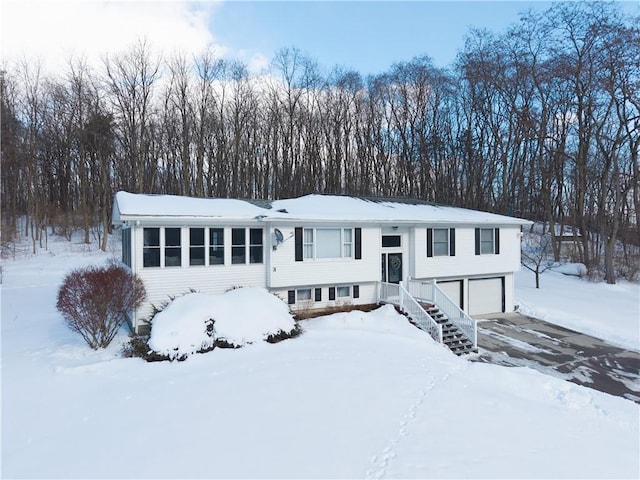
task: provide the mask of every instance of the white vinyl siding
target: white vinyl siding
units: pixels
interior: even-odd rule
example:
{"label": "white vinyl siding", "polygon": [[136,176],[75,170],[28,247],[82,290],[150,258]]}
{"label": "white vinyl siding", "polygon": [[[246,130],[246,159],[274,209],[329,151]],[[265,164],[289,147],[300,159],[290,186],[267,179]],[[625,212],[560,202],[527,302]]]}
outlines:
{"label": "white vinyl siding", "polygon": [[500,227],[500,234],[501,238],[499,255],[475,255],[475,226],[462,227],[457,226],[455,230],[456,234],[456,247],[455,256],[439,256],[427,257],[427,228],[414,228],[415,236],[411,239],[412,249],[416,252],[415,259],[410,262],[413,269],[410,273],[411,277],[416,279],[468,277],[479,275],[490,276],[520,270],[520,227]]}
{"label": "white vinyl siding", "polygon": [[[230,251],[231,227],[206,227],[205,240],[213,238],[214,242],[207,242],[206,247],[210,249],[214,248],[219,257],[210,255],[207,261],[212,262],[220,258],[221,264],[215,264],[211,266],[189,266],[189,254],[187,246],[190,240],[190,229],[183,227],[181,244],[185,246],[182,250],[182,267],[172,267],[168,270],[164,268],[143,268],[143,251],[149,248],[143,245],[145,227],[132,228],[133,245],[137,246],[133,256],[134,270],[144,282],[148,296],[145,302],[136,313],[135,321],[136,325],[140,325],[141,320],[147,318],[153,311],[152,305],[159,305],[173,297],[183,294],[192,290],[205,293],[223,293],[233,287],[264,287],[266,283],[266,269],[264,264],[246,264],[241,268],[232,267]],[[157,252],[157,257],[164,261],[164,257],[159,245],[150,247]],[[164,228],[157,228],[160,244],[164,245]],[[224,240],[227,240],[227,249],[224,248]]]}
{"label": "white vinyl siding", "polygon": [[[347,254],[351,253],[351,257],[340,255],[336,258],[314,258],[313,253],[315,246],[316,232],[323,231],[323,227],[309,227],[300,229],[300,260],[296,262],[294,234],[294,227],[274,224],[273,228],[281,229],[285,238],[290,237],[291,241],[286,240],[280,244],[276,250],[269,248],[267,278],[267,288],[276,288],[321,285],[334,285],[355,284],[380,281],[380,246],[381,236],[379,227],[361,228],[361,259],[356,259],[356,240],[355,229],[336,225],[325,227],[331,230],[342,231],[341,245],[337,245]],[[323,299],[328,299],[326,290],[323,294]],[[351,239],[351,248],[347,247],[349,238]],[[346,229],[349,233],[345,234]]]}

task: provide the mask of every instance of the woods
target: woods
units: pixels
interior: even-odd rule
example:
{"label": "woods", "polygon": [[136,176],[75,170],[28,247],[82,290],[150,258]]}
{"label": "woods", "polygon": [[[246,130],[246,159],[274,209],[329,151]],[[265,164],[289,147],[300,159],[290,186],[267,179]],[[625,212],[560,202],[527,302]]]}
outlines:
{"label": "woods", "polygon": [[[242,62],[218,58],[213,51],[161,55],[143,40],[104,59],[100,68],[92,68],[82,59],[70,58],[65,73],[44,73],[36,61],[4,66],[0,76],[2,128],[2,225],[3,243],[18,234],[31,236],[34,244],[46,242],[47,229],[67,235],[74,229],[83,229],[86,243],[109,228],[113,194],[118,190],[211,197],[276,198],[322,193],[415,197],[435,202],[519,216],[545,223],[552,238],[568,225],[579,231],[578,259],[613,284],[618,274],[631,278],[638,273],[639,244],[640,174],[640,19],[624,17],[615,3],[558,3],[542,14],[527,13],[504,34],[472,30],[451,68],[436,68],[427,55],[392,65],[387,72],[365,78],[358,72],[339,67],[327,72],[295,47],[275,52],[269,71],[252,75]],[[27,216],[27,231],[16,232],[21,216]]]}

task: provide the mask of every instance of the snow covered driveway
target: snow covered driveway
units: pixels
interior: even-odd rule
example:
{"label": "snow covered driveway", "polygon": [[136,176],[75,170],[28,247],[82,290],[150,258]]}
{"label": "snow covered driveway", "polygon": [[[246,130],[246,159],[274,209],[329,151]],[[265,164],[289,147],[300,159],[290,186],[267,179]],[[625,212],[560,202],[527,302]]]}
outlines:
{"label": "snow covered driveway", "polygon": [[588,387],[640,403],[640,353],[613,346],[599,339],[551,323],[514,313],[493,316],[490,320],[479,320],[478,325],[478,342],[480,349],[478,361],[508,366],[525,366]]}

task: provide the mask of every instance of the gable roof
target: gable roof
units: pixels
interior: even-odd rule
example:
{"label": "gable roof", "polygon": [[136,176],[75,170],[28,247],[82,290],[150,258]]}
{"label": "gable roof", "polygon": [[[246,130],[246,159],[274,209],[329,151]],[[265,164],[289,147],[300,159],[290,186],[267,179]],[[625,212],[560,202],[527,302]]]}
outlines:
{"label": "gable roof", "polygon": [[404,199],[313,194],[295,198],[270,201],[214,198],[200,198],[160,195],[133,194],[121,191],[116,194],[113,209],[113,224],[119,224],[126,221],[137,220],[199,220],[213,219],[233,221],[252,220],[341,222],[392,223],[406,224],[415,223],[518,225],[531,223],[526,220],[479,211],[434,204],[414,199]]}

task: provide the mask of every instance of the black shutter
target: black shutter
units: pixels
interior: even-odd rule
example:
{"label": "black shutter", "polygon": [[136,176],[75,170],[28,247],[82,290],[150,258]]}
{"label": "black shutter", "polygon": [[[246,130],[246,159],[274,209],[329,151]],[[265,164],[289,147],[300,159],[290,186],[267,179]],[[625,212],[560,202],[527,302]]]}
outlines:
{"label": "black shutter", "polygon": [[353,288],[353,298],[359,298],[359,285],[354,285]]}
{"label": "black shutter", "polygon": [[315,301],[318,302],[322,300],[322,289],[320,288],[315,288]]}
{"label": "black shutter", "polygon": [[336,295],[336,291],[335,287],[330,287],[329,290],[329,300],[335,300]]}
{"label": "black shutter", "polygon": [[450,256],[455,256],[455,230],[456,229],[452,228],[449,231],[449,252]]}
{"label": "black shutter", "polygon": [[303,261],[303,228],[299,227],[295,227],[295,261]]}
{"label": "black shutter", "polygon": [[475,228],[475,255],[480,255],[480,230],[479,228]]}
{"label": "black shutter", "polygon": [[498,228],[497,227],[494,231],[495,247],[494,252],[495,250],[495,254],[499,254],[500,252],[500,229]]}
{"label": "black shutter", "polygon": [[289,290],[288,293],[288,304],[290,305],[295,304],[295,290]]}
{"label": "black shutter", "polygon": [[433,257],[433,229],[431,228],[427,228],[427,257]]}
{"label": "black shutter", "polygon": [[361,228],[355,228],[355,253],[355,259],[362,259],[361,237]]}

